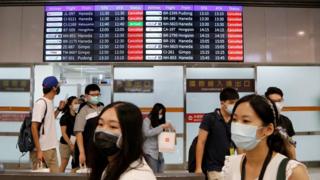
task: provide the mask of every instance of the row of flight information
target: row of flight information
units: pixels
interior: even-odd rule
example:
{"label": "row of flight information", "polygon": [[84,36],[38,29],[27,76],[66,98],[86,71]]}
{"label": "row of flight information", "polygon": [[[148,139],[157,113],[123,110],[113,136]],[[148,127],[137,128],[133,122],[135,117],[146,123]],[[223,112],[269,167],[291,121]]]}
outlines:
{"label": "row of flight information", "polygon": [[200,61],[239,62],[243,61],[243,8],[239,6],[194,5],[180,4],[176,5],[146,4],[140,5],[136,4],[124,5],[104,5],[79,5],[57,6],[45,6],[44,61],[48,62],[55,61],[78,62],[105,61],[115,62],[116,61],[165,61],[184,62],[188,61],[195,62]]}

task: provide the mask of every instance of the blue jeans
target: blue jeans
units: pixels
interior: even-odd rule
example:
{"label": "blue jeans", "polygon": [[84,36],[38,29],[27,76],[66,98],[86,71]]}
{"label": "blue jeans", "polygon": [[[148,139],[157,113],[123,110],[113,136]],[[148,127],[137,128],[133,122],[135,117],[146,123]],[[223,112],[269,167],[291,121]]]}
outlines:
{"label": "blue jeans", "polygon": [[164,171],[164,159],[161,152],[160,154],[159,152],[159,158],[157,159],[152,158],[150,155],[146,154],[145,157],[146,161],[150,167],[153,171],[155,173],[163,173]]}

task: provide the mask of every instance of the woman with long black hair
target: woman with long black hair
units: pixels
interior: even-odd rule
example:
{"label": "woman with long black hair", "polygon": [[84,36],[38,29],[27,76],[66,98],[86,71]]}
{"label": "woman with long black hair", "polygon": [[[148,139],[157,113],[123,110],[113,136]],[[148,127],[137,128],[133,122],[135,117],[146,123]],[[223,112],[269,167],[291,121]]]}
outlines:
{"label": "woman with long black hair", "polygon": [[59,147],[61,159],[60,172],[64,172],[70,158],[74,151],[74,143],[76,142],[72,142],[71,137],[72,136],[74,136],[73,130],[75,121],[76,113],[77,113],[79,108],[79,104],[78,100],[76,96],[72,96],[67,99],[67,100],[66,104],[63,110],[63,114],[60,120],[61,133],[62,135],[60,139],[60,145]]}
{"label": "woman with long black hair", "polygon": [[99,119],[98,125],[95,131],[93,140],[94,142],[94,148],[90,152],[92,156],[90,156],[92,164],[92,170],[90,176],[90,180],[128,180],[139,179],[154,180],[156,179],[152,171],[144,159],[142,147],[143,143],[142,124],[143,118],[140,109],[136,106],[130,103],[124,102],[115,102],[105,107],[98,117]]}
{"label": "woman with long black hair", "polygon": [[261,96],[253,94],[254,95],[247,95],[236,102],[232,115],[231,134],[231,138],[237,147],[243,149],[245,153],[239,155],[227,157],[223,169],[223,175],[225,180],[276,180],[280,179],[287,180],[307,180],[309,179],[306,167],[301,163],[294,160],[292,155],[285,144],[288,139],[284,138],[276,127],[276,114],[272,104],[265,98]]}
{"label": "woman with long black hair", "polygon": [[166,122],[166,109],[164,105],[159,103],[156,103],[149,114],[143,121],[143,131],[145,138],[143,146],[143,148],[145,155],[146,160],[149,165],[155,174],[156,173],[163,173],[164,169],[164,160],[163,156],[161,152],[159,152],[158,143],[158,135],[165,129],[174,129],[171,124],[172,123]]}

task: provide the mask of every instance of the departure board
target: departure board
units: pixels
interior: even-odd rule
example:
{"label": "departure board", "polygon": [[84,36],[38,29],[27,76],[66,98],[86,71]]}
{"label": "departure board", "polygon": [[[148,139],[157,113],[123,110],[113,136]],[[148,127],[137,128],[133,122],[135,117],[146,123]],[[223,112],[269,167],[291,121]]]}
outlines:
{"label": "departure board", "polygon": [[171,5],[156,4],[122,5],[100,5],[79,5],[57,6],[45,6],[44,50],[43,56],[45,62],[57,61],[64,62],[109,62],[127,61],[145,62],[149,61],[180,62],[239,62],[243,61],[243,31],[242,6],[226,6],[185,4]]}

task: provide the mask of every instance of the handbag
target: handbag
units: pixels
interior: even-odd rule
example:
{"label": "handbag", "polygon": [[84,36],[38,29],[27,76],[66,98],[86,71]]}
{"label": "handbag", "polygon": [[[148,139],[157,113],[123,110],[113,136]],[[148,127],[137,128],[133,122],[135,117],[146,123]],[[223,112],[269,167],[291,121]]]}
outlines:
{"label": "handbag", "polygon": [[171,131],[163,131],[165,132],[161,132],[158,137],[158,144],[159,152],[175,152],[176,150],[176,133]]}

